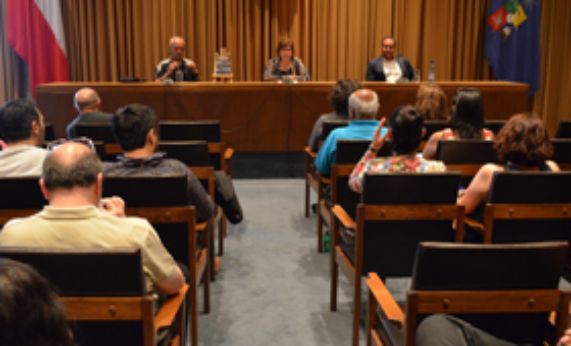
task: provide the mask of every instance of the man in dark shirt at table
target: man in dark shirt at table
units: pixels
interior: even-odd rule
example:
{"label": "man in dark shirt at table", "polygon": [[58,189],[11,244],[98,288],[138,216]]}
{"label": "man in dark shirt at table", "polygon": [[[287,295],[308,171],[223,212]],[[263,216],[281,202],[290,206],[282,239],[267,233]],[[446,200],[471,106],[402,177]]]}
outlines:
{"label": "man in dark shirt at table", "polygon": [[170,57],[160,61],[156,68],[156,77],[158,81],[163,81],[167,80],[176,81],[198,81],[198,70],[195,62],[184,57],[185,49],[185,41],[182,37],[174,36],[169,41],[169,51]]}
{"label": "man in dark shirt at table", "polygon": [[157,127],[158,121],[154,111],[148,106],[136,104],[130,104],[117,110],[113,116],[112,123],[112,128],[114,135],[124,154],[117,162],[105,162],[104,167],[104,176],[155,176],[175,174],[186,174],[188,182],[188,202],[195,207],[197,218],[205,221],[214,215],[214,204],[197,178],[185,164],[177,160],[165,158],[166,154],[161,152],[156,152],[159,142]]}
{"label": "man in dark shirt at table", "polygon": [[368,63],[366,74],[366,81],[385,81],[391,83],[396,83],[397,81],[406,80],[410,81],[414,80],[415,73],[409,61],[395,52],[396,46],[396,42],[394,38],[390,36],[385,36],[382,41],[382,55],[373,60]]}

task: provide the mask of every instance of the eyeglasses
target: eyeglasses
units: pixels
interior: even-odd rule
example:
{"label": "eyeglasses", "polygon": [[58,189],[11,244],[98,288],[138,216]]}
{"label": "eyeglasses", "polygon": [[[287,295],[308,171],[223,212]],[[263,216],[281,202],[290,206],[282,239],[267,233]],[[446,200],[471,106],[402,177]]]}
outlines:
{"label": "eyeglasses", "polygon": [[91,151],[95,152],[95,146],[91,139],[90,139],[86,137],[76,137],[78,138],[68,139],[64,139],[64,138],[52,141],[47,144],[47,149],[48,151],[52,151],[56,149],[58,147],[66,143],[75,143],[82,144],[90,148]]}

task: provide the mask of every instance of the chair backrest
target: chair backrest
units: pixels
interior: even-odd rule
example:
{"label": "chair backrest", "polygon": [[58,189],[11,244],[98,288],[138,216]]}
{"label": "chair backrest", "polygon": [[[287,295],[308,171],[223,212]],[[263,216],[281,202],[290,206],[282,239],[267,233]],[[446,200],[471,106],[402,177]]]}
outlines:
{"label": "chair backrest", "polygon": [[437,160],[441,160],[446,164],[480,164],[497,162],[497,156],[494,147],[494,143],[495,142],[477,139],[461,139],[457,140],[442,140],[438,142],[436,157]]}
{"label": "chair backrest", "polygon": [[[461,238],[463,208],[456,205],[456,199],[460,178],[459,173],[393,173],[365,175],[361,201],[357,208],[357,222],[362,238],[356,240],[357,252],[362,245],[362,274],[375,271],[381,278],[396,276],[410,276],[417,245],[420,241],[453,241]],[[458,235],[453,230],[453,221],[458,222]]]}
{"label": "chair backrest", "polygon": [[558,125],[558,127],[556,133],[555,138],[571,138],[571,120],[561,120]]}
{"label": "chair backrest", "polygon": [[[556,242],[491,245],[431,243],[419,243],[413,270],[412,287],[415,297],[408,305],[422,305],[424,291],[430,291],[433,295],[444,290],[436,301],[448,301],[450,313],[458,316],[497,337],[521,344],[541,344],[546,337],[548,309],[543,310],[545,301],[539,300],[547,294],[535,293],[531,290],[552,290],[549,299],[560,296],[556,290],[568,255],[568,242]],[[495,294],[502,299],[502,303],[480,298],[476,304],[464,304],[454,299],[452,291],[464,291],[467,296],[462,298],[474,301],[485,294]],[[431,312],[424,310],[417,319],[412,313],[407,313],[407,319],[420,321],[424,315],[443,311],[435,310]],[[437,309],[443,305],[437,304],[432,305]],[[486,314],[486,304],[491,305]],[[417,309],[410,306],[408,311]],[[508,294],[504,298],[498,294]],[[559,304],[555,301],[555,311]],[[564,306],[565,314],[569,307]]]}
{"label": "chair backrest", "polygon": [[348,120],[328,120],[330,121],[325,121],[323,124],[320,140],[325,140],[329,134],[331,132],[335,129],[341,127],[347,126],[348,124]]}
{"label": "chair backrest", "polygon": [[20,247],[11,247],[1,246],[0,251],[0,257],[7,257],[30,265],[36,268],[40,274],[47,278],[61,296],[121,297],[130,296],[142,296],[146,294],[144,283],[140,249],[133,248],[76,250]]}
{"label": "chair backrest", "polygon": [[[127,207],[126,213],[147,218],[153,225],[166,248],[177,261],[188,264],[192,256],[188,245],[194,240],[188,230],[188,222],[192,222],[192,226],[194,230],[194,219],[185,221],[174,219],[174,208],[188,207],[187,183],[186,176],[182,175],[173,175],[171,176],[120,177],[109,176],[104,178],[103,191],[105,196],[117,195],[124,199]],[[169,209],[173,209],[171,221],[168,216]],[[154,216],[158,219],[153,220]]]}
{"label": "chair backrest", "polygon": [[106,143],[114,143],[116,142],[113,134],[112,129],[110,124],[77,124],[75,127],[76,137],[85,137],[89,138],[94,141],[98,141]]}
{"label": "chair backrest", "polygon": [[0,194],[3,198],[0,198],[0,230],[5,223],[14,218],[29,216],[41,210],[46,203],[39,186],[38,177],[20,177],[18,178],[0,178]]}
{"label": "chair backrest", "polygon": [[501,172],[494,175],[488,201],[484,212],[485,242],[501,243],[558,240],[571,240],[571,172]]}
{"label": "chair backrest", "polygon": [[221,126],[219,120],[209,120],[205,121],[164,121],[160,122],[160,136],[162,141],[207,141],[209,148],[210,164],[217,170],[221,170],[225,168],[224,157],[225,146],[222,140]]}
{"label": "chair backrest", "polygon": [[54,127],[52,123],[46,123],[45,126],[45,137],[44,137],[46,141],[52,141],[56,139],[55,134]]}
{"label": "chair backrest", "polygon": [[162,141],[178,141],[201,140],[209,142],[221,142],[222,140],[220,122],[217,120],[208,120],[204,121],[160,121],[160,136]]}
{"label": "chair backrest", "polygon": [[501,129],[505,124],[508,121],[506,120],[486,120],[484,126],[486,128],[493,132],[496,136],[498,134]]}
{"label": "chair backrest", "polygon": [[182,162],[188,166],[210,166],[210,160],[208,150],[208,143],[205,141],[161,141],[159,144],[159,151],[167,152],[167,157],[176,159]]}
{"label": "chair backrest", "polygon": [[[337,141],[335,157],[335,163],[342,164],[354,164],[358,162],[369,147],[371,140],[361,140],[343,139]],[[379,151],[376,156],[388,156],[392,154],[392,143],[388,140]]]}
{"label": "chair backrest", "polygon": [[[50,282],[61,297],[68,319],[73,320],[74,333],[77,343],[83,345],[105,345],[126,344],[149,345],[154,344],[153,311],[153,302],[151,296],[146,296],[140,250],[135,248],[79,250],[41,249],[9,247],[0,247],[0,257],[6,257],[31,265]],[[129,299],[120,303],[116,299]]]}
{"label": "chair backrest", "polygon": [[571,138],[565,139],[557,138],[551,140],[553,146],[554,152],[553,159],[559,166],[563,170],[571,170]]}
{"label": "chair backrest", "polygon": [[436,132],[444,129],[451,126],[451,122],[448,120],[425,120],[424,123],[425,133],[423,137],[423,140],[428,140],[432,134]]}

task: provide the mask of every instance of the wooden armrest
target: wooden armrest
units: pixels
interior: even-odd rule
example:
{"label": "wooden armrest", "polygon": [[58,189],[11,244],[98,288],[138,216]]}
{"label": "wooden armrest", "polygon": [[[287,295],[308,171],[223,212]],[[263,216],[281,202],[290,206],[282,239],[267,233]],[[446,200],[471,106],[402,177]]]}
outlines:
{"label": "wooden armrest", "polygon": [[352,230],[356,230],[357,227],[355,222],[346,212],[340,205],[336,204],[332,207],[332,211],[336,218],[340,221],[344,228]]}
{"label": "wooden armrest", "polygon": [[484,225],[473,219],[468,217],[465,217],[464,220],[464,224],[478,231],[483,234],[484,232]]}
{"label": "wooden armrest", "polygon": [[207,221],[203,221],[205,222],[196,223],[195,228],[197,232],[204,232],[208,227],[208,223]]}
{"label": "wooden armrest", "polygon": [[308,146],[307,145],[304,149],[305,154],[311,158],[315,159],[317,155],[317,152],[312,151],[310,147]]}
{"label": "wooden armrest", "polygon": [[331,180],[330,177],[326,177],[319,175],[319,180],[321,184],[325,185],[329,185],[331,184]]}
{"label": "wooden armrest", "polygon": [[379,306],[388,319],[392,322],[398,324],[398,327],[403,327],[405,324],[405,316],[403,312],[400,308],[398,304],[395,300],[382,281],[376,273],[373,272],[368,274],[367,284],[371,293]]}
{"label": "wooden armrest", "polygon": [[178,312],[183,306],[184,298],[189,288],[189,284],[184,284],[177,294],[169,297],[162,305],[157,313],[154,318],[155,324],[155,332],[162,328],[168,327],[172,325]]}
{"label": "wooden armrest", "polygon": [[231,160],[234,154],[234,149],[232,148],[226,148],[226,150],[224,152],[224,159],[226,160]]}

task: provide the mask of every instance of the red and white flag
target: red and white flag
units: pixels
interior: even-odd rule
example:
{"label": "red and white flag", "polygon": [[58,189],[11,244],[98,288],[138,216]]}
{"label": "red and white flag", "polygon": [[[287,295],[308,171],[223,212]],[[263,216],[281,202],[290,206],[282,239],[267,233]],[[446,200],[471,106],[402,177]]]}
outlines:
{"label": "red and white flag", "polygon": [[6,32],[8,41],[15,51],[28,65],[30,89],[35,98],[36,84],[58,81],[69,81],[69,69],[64,34],[60,0],[6,0]]}

